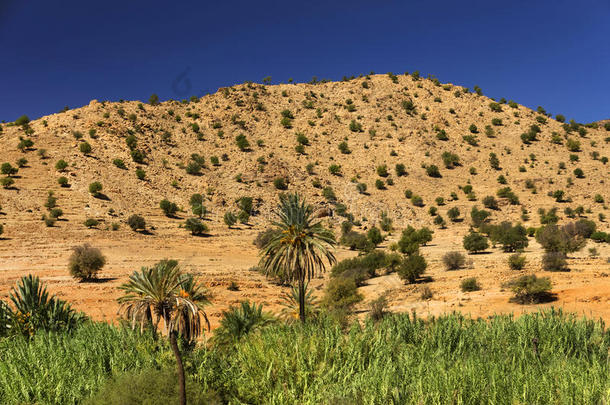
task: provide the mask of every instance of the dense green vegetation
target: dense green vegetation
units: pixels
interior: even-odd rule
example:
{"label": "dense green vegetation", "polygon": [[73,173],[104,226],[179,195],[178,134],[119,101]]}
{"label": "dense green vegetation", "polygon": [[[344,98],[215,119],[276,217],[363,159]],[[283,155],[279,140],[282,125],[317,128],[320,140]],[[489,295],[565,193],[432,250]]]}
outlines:
{"label": "dense green vegetation", "polygon": [[[315,404],[338,403],[462,403],[471,404],[494,403],[600,403],[609,400],[608,383],[610,338],[601,323],[551,311],[519,317],[498,316],[487,319],[469,319],[457,314],[426,320],[407,314],[386,316],[381,322],[368,321],[363,325],[353,324],[345,330],[330,318],[321,317],[304,325],[273,323],[239,341],[230,351],[200,346],[184,354],[189,386],[194,385],[225,402],[238,403],[299,403]],[[23,337],[0,340],[0,403],[78,403],[94,394],[113,377],[120,376],[136,382],[133,372],[173,369],[173,356],[166,340],[154,340],[151,334],[89,322],[72,333],[39,333],[30,339]],[[156,390],[152,383],[147,389]]]}

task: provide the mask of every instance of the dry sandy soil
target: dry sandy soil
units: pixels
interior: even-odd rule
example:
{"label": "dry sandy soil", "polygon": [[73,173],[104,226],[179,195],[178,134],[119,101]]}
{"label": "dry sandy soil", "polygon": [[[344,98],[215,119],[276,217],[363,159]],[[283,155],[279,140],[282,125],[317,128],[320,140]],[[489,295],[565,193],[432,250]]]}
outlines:
{"label": "dry sandy soil", "polygon": [[[470,255],[471,264],[464,270],[446,272],[440,258],[448,250],[462,250],[461,242],[468,229],[470,208],[499,189],[498,176],[503,174],[522,204],[512,205],[500,198],[500,210],[493,212],[492,221],[524,221],[525,226],[540,226],[537,209],[557,206],[562,224],[569,221],[562,209],[582,205],[600,230],[608,231],[608,222],[598,222],[598,214],[608,215],[606,203],[594,203],[596,193],[610,200],[607,184],[609,165],[599,159],[610,154],[609,130],[589,127],[586,134],[566,133],[561,123],[525,107],[502,105],[502,113],[490,110],[491,98],[463,92],[460,86],[442,85],[400,74],[395,84],[388,75],[373,75],[344,82],[267,86],[247,84],[227,88],[194,102],[171,101],[152,106],[134,101],[118,103],[92,101],[88,106],[44,117],[29,123],[34,133],[26,136],[23,128],[3,124],[0,134],[0,162],[15,162],[24,156],[29,162],[18,171],[13,188],[0,190],[0,222],[6,229],[0,240],[0,297],[5,297],[18,278],[30,272],[44,278],[50,290],[97,319],[116,320],[118,287],[135,270],[164,258],[177,258],[183,267],[200,275],[212,294],[211,321],[216,325],[223,309],[249,298],[275,311],[280,308],[282,288],[249,269],[257,264],[257,251],[252,242],[258,232],[266,227],[277,200],[273,179],[285,177],[289,191],[299,191],[318,207],[332,205],[322,196],[322,187],[330,187],[365,230],[377,223],[383,210],[393,219],[395,230],[383,246],[395,241],[406,225],[434,227],[434,241],[422,250],[429,263],[427,274],[434,280],[426,284],[434,293],[432,300],[420,300],[421,285],[404,285],[396,275],[377,276],[361,289],[365,299],[356,310],[364,317],[370,300],[386,293],[392,310],[432,315],[457,310],[480,317],[499,312],[522,312],[552,305],[594,317],[610,318],[609,244],[595,244],[601,256],[589,259],[586,248],[569,259],[570,273],[548,273],[540,270],[541,248],[530,238],[527,271],[551,277],[557,300],[537,307],[508,303],[510,293],[500,285],[517,274],[506,266],[507,255],[494,249],[488,254]],[[72,246],[85,242],[100,248],[109,260],[98,283],[77,283],[68,276],[67,262]],[[205,193],[210,237],[193,237],[180,226],[189,215],[188,199],[194,192]],[[251,218],[251,225],[229,230],[221,221],[226,210],[237,211],[236,198],[254,196],[257,214]],[[434,226],[428,209],[440,195],[448,202],[438,209],[443,218],[449,208],[458,207],[466,220],[442,230]],[[53,190],[65,217],[48,229],[41,220],[47,193]],[[148,235],[131,232],[124,222],[133,213],[143,214],[152,232]],[[203,155],[207,163],[198,177],[184,171],[192,153]],[[174,220],[163,216],[158,205],[166,197],[184,208]],[[143,164],[132,161],[125,139],[131,133],[137,137],[137,148],[147,155]],[[459,287],[462,278],[477,276],[483,290],[464,294]],[[458,154],[461,164],[453,169],[445,168],[440,156],[445,150]],[[524,145],[519,137],[535,123],[541,128],[537,141]],[[478,146],[470,145],[462,139],[472,123],[478,127]],[[100,180],[107,199],[95,198],[88,193],[89,183]],[[310,141],[303,154],[295,153],[296,133],[304,133]],[[404,195],[406,188],[423,197],[425,207],[414,207]],[[35,141],[31,150],[21,151],[16,146],[23,135]],[[424,165],[437,164],[443,177],[427,177]],[[290,129],[279,123],[286,108],[295,116]],[[567,137],[580,140],[580,152],[570,152],[565,146]],[[241,152],[234,138],[244,133],[251,147]],[[547,193],[564,189],[567,202],[558,203]],[[470,202],[460,188],[471,183],[477,196]],[[491,151],[499,157],[501,170],[491,169],[489,159]],[[89,217],[101,221],[95,229],[86,229],[82,222]],[[405,165],[408,175],[399,177],[393,172],[397,162]],[[413,102],[417,111],[409,115],[401,105],[406,99]],[[323,220],[338,232],[342,217]],[[81,153],[78,146],[86,140],[93,148],[89,155]],[[63,174],[54,168],[60,158],[70,164]],[[378,177],[376,167],[386,163],[390,176]],[[330,175],[330,164],[340,164],[342,176]],[[66,175],[71,187],[58,187],[57,177]],[[337,145],[346,140],[351,153],[341,154]],[[368,194],[358,194],[357,182],[368,184]],[[360,133],[349,130],[352,119],[362,125]],[[356,254],[342,248],[337,251],[339,259]],[[146,180],[136,178],[136,167],[146,170]],[[325,277],[312,283],[321,295]],[[581,168],[586,175],[581,180],[573,175],[574,168]],[[120,169],[111,162],[120,157],[128,169]],[[445,129],[449,140],[438,140],[436,132]],[[239,291],[226,290],[232,280],[239,284]],[[374,187],[379,178],[387,184],[385,190]],[[525,184],[528,179],[537,187],[535,195]],[[227,157],[214,166],[210,157]],[[108,229],[113,222],[122,226],[117,232]],[[484,135],[487,124],[493,128],[493,136]],[[492,118],[500,118],[503,125],[491,125]],[[562,143],[550,142],[555,132]],[[570,161],[569,154],[578,155],[579,161]],[[460,198],[450,202],[452,191]],[[530,218],[520,218],[525,208]],[[314,164],[310,174],[305,167]]]}
{"label": "dry sandy soil", "polygon": [[[180,232],[170,237],[101,231],[84,232],[78,238],[42,237],[28,242],[14,238],[3,240],[0,246],[0,290],[3,296],[22,275],[30,273],[40,276],[47,284],[50,291],[69,301],[95,319],[111,321],[117,319],[118,305],[115,300],[121,294],[117,287],[135,270],[166,258],[179,258],[182,267],[198,275],[211,294],[212,305],[207,308],[212,327],[216,326],[224,310],[246,299],[264,304],[265,308],[277,312],[282,308],[281,294],[287,289],[268,281],[258,272],[251,270],[258,262],[257,250],[252,243],[257,231],[246,229],[229,231],[221,227],[212,236],[204,238],[189,237]],[[590,258],[583,253],[574,255],[570,260],[571,272],[551,273],[541,271],[539,263],[542,251],[534,241],[525,253],[529,259],[528,270],[551,278],[557,300],[548,304],[523,306],[509,302],[511,292],[502,288],[502,283],[521,273],[509,269],[506,263],[508,255],[493,249],[493,253],[469,255],[467,268],[456,271],[446,271],[441,261],[442,255],[448,250],[461,250],[461,238],[456,238],[454,230],[436,231],[434,240],[421,250],[429,262],[427,274],[433,281],[412,285],[405,285],[396,274],[384,275],[369,280],[368,285],[359,288],[365,299],[356,309],[360,317],[366,316],[370,301],[385,293],[391,312],[415,311],[422,316],[458,311],[475,316],[486,316],[498,313],[534,311],[542,307],[554,306],[591,317],[610,320],[610,264],[605,260],[610,254],[607,244],[598,246],[601,258]],[[69,276],[66,265],[72,246],[84,240],[102,249],[107,258],[107,263],[97,283],[79,283]],[[461,279],[475,276],[482,286],[482,291],[463,293],[460,289]],[[311,281],[317,295],[321,296],[327,275]],[[424,285],[430,287],[434,294],[431,300],[421,300],[421,289]],[[337,255],[339,259],[356,255],[351,251],[339,248]],[[239,285],[239,292],[226,289],[233,280]],[[397,231],[388,240],[398,237]]]}

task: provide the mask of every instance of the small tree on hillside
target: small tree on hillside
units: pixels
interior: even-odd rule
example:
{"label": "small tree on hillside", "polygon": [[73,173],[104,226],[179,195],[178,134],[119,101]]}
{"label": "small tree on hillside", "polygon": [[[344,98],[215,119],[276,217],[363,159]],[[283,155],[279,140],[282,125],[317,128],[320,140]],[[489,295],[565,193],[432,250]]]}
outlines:
{"label": "small tree on hillside", "polygon": [[231,211],[227,211],[224,215],[223,220],[224,218],[224,223],[228,226],[229,230],[237,221],[236,215],[232,212]]}
{"label": "small tree on hillside", "polygon": [[174,203],[166,199],[163,199],[160,203],[160,207],[166,216],[170,217],[174,215],[178,210],[178,206]]}
{"label": "small tree on hillside", "polygon": [[69,259],[69,270],[71,275],[81,281],[84,281],[96,278],[98,273],[102,269],[106,262],[106,258],[102,254],[100,250],[87,244],[83,245],[74,247],[73,252]]}
{"label": "small tree on hillside", "polygon": [[460,214],[460,212],[458,208],[457,207],[453,207],[447,211],[447,215],[452,222],[454,222],[458,221]]}
{"label": "small tree on hillside", "polygon": [[157,94],[153,93],[150,97],[149,100],[149,104],[155,106],[159,104],[159,98]]}
{"label": "small tree on hillside", "polygon": [[206,225],[198,218],[189,218],[185,221],[184,228],[192,232],[190,233],[193,235],[200,235],[204,234],[208,232],[208,229]]}
{"label": "small tree on hillside", "polygon": [[481,252],[485,250],[489,247],[488,239],[480,233],[476,232],[472,232],[465,236],[463,240],[463,245],[466,250],[472,253],[477,253]]}
{"label": "small tree on hillside", "polygon": [[102,184],[99,182],[94,182],[89,185],[89,191],[94,197],[98,197],[101,195],[100,193],[103,188]]}
{"label": "small tree on hillside", "polygon": [[136,214],[132,214],[128,219],[127,222],[130,227],[134,232],[141,231],[146,229],[146,224],[145,219],[141,216]]}

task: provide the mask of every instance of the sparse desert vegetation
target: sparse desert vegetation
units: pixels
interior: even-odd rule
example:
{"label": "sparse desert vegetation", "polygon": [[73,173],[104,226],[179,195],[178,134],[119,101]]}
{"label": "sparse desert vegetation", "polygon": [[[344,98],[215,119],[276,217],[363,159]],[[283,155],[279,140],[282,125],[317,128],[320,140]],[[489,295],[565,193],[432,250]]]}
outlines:
{"label": "sparse desert vegetation", "polygon": [[608,126],[581,124],[511,102],[491,100],[478,87],[471,90],[415,74],[362,75],[339,82],[319,81],[271,85],[271,80],[234,85],[202,97],[163,101],[153,94],[147,102],[94,102],[33,121],[26,117],[1,127],[0,256],[0,298],[0,403],[102,403],[109,398],[120,404],[139,398],[190,398],[191,403],[487,403],[607,403],[608,339],[601,322],[573,317],[569,311],[609,321],[610,230],[607,222]]}

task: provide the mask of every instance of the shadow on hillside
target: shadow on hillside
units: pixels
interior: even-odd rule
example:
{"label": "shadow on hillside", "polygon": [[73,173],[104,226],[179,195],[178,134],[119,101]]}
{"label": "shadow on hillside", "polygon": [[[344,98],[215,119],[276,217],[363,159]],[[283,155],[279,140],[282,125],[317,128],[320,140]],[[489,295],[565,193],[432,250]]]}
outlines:
{"label": "shadow on hillside", "polygon": [[89,279],[81,281],[81,283],[85,284],[100,284],[109,282],[117,280],[119,278],[113,277],[101,277],[99,278]]}
{"label": "shadow on hillside", "polygon": [[532,305],[548,303],[553,302],[558,300],[556,293],[550,292],[541,293],[537,294],[533,297],[525,297],[527,298],[519,297],[511,297],[508,302],[515,303],[525,305]]}
{"label": "shadow on hillside", "polygon": [[434,281],[433,277],[429,276],[425,276],[420,278],[414,283],[417,284],[422,284],[429,283]]}
{"label": "shadow on hillside", "polygon": [[101,200],[107,201],[111,201],[111,199],[105,194],[103,193],[99,193],[95,195],[94,198]]}
{"label": "shadow on hillside", "polygon": [[192,236],[202,238],[208,238],[213,236],[213,235],[208,233],[205,233],[201,234],[191,234]]}

